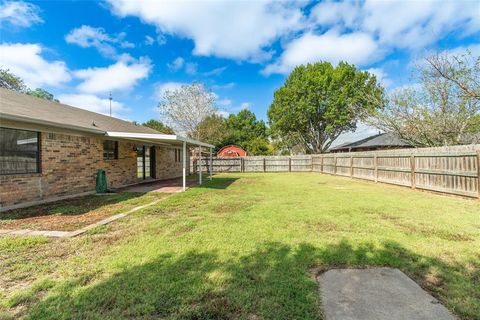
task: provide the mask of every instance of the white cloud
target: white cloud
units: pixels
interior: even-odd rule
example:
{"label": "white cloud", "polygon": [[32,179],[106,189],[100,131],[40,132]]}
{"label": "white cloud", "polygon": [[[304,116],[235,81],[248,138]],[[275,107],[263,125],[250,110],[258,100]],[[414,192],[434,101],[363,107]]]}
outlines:
{"label": "white cloud", "polygon": [[13,73],[23,79],[28,87],[35,88],[45,86],[57,86],[63,83],[68,82],[71,78],[70,74],[66,65],[63,61],[49,61],[42,57],[42,47],[38,44],[24,44],[18,43],[12,44],[4,43],[0,45],[0,66],[7,68]]}
{"label": "white cloud", "polygon": [[172,63],[167,64],[167,66],[170,70],[174,71],[178,71],[178,70],[182,69],[185,63],[185,62],[184,58],[180,57],[178,57],[171,62]]}
{"label": "white cloud", "polygon": [[347,27],[353,26],[359,17],[359,3],[353,2],[322,1],[311,10],[310,18],[312,19],[314,23],[317,23],[321,25],[328,26],[334,25],[340,23]]}
{"label": "white cloud", "polygon": [[480,30],[479,7],[478,2],[472,1],[419,1],[414,3],[414,7],[403,2],[399,1],[385,1],[383,2],[370,0],[365,2],[364,9],[366,13],[362,23],[364,29],[377,34],[380,42],[389,44],[396,47],[415,48],[423,48],[441,38],[451,31],[460,30],[469,30],[469,33]]}
{"label": "white cloud", "polygon": [[83,80],[77,87],[79,91],[87,93],[107,93],[105,92],[120,90],[127,91],[131,89],[141,80],[147,78],[151,70],[152,66],[148,58],[140,58],[138,61],[128,57],[119,60],[116,63],[104,68],[91,68],[74,71],[74,75],[78,78]]}
{"label": "white cloud", "polygon": [[313,22],[325,26],[336,28],[355,30],[368,33],[379,42],[392,48],[422,49],[447,35],[451,36],[452,31],[461,37],[480,31],[480,8],[477,1],[466,1],[446,0],[442,1],[428,0],[411,2],[397,1],[385,1],[367,0],[363,2],[346,2],[324,1],[313,7],[311,17]]}
{"label": "white cloud", "polygon": [[198,64],[193,62],[186,62],[184,58],[180,57],[176,57],[172,62],[167,64],[167,66],[171,71],[175,72],[180,70],[184,68],[185,73],[189,75],[195,75],[197,74]]}
{"label": "white cloud", "polygon": [[227,98],[222,98],[224,99],[220,99],[216,101],[217,105],[221,106],[222,107],[228,107],[232,105],[232,101],[231,100]]}
{"label": "white cloud", "polygon": [[[110,111],[110,100],[107,98],[101,98],[95,95],[87,94],[63,94],[56,96],[60,102],[66,104],[76,107],[103,114],[109,115]],[[123,112],[130,111],[122,103],[114,100],[112,100],[112,116],[117,116]]]}
{"label": "white cloud", "polygon": [[190,62],[185,65],[185,72],[189,75],[196,75],[197,73],[198,64]]}
{"label": "white cloud", "polygon": [[392,83],[391,79],[389,79],[387,74],[384,69],[380,68],[370,68],[365,71],[367,71],[372,74],[376,76],[378,82],[380,83],[386,88],[390,87],[392,84]]}
{"label": "white cloud", "polygon": [[163,34],[159,33],[157,36],[157,39],[156,39],[159,46],[161,46],[167,43],[167,39],[166,38]]}
{"label": "white cloud", "polygon": [[312,63],[324,60],[336,64],[342,60],[351,63],[359,65],[367,65],[373,62],[383,55],[376,42],[366,33],[359,32],[346,34],[340,34],[333,30],[321,35],[316,35],[312,33],[307,33],[289,43],[286,47],[278,62],[268,65],[262,72],[267,75],[273,73],[288,73],[296,66],[303,64]]}
{"label": "white cloud", "polygon": [[228,117],[230,113],[224,110],[218,110],[217,109],[216,114],[224,118],[227,118]]}
{"label": "white cloud", "polygon": [[6,22],[16,26],[23,27],[29,27],[35,24],[39,23],[43,23],[43,19],[39,15],[40,11],[39,7],[33,4],[20,1],[6,1],[0,5],[0,25]]}
{"label": "white cloud", "polygon": [[480,7],[477,1],[466,1],[446,0],[442,1],[428,0],[409,2],[395,0],[391,1],[368,0],[364,1],[340,1],[326,0],[317,4],[312,8],[308,21],[308,27],[304,28],[302,34],[294,39],[283,43],[284,51],[277,60],[264,68],[263,73],[267,75],[273,73],[287,73],[297,65],[322,60],[327,60],[333,63],[343,60],[361,66],[366,66],[382,59],[388,54],[397,49],[406,49],[411,53],[420,52],[445,37],[454,38],[460,38],[474,34],[480,31]]}
{"label": "white cloud", "polygon": [[222,74],[227,68],[227,66],[223,66],[225,67],[221,67],[215,68],[209,71],[204,72],[203,75],[207,77],[214,76],[218,76]]}
{"label": "white cloud", "polygon": [[244,102],[240,104],[239,110],[248,109],[252,106],[252,103],[248,102]]}
{"label": "white cloud", "polygon": [[470,45],[457,47],[450,49],[446,51],[448,55],[456,56],[460,56],[464,54],[468,51],[469,51],[472,56],[475,57],[480,57],[480,43],[476,44],[474,44]]}
{"label": "white cloud", "polygon": [[233,82],[229,82],[231,83],[228,83],[221,85],[220,84],[212,85],[212,90],[225,90],[233,88],[235,85],[235,83]]}
{"label": "white cloud", "polygon": [[158,100],[162,100],[165,92],[168,91],[173,91],[179,89],[182,85],[186,85],[188,83],[176,82],[167,82],[165,83],[158,83],[155,85],[154,94],[154,98]]}
{"label": "white cloud", "polygon": [[134,48],[134,44],[125,40],[126,33],[122,32],[114,36],[110,36],[103,28],[99,27],[97,28],[86,25],[83,25],[79,28],[73,29],[64,37],[67,43],[78,45],[83,48],[94,47],[104,56],[109,57],[118,57],[117,52],[114,45],[118,45],[122,48]]}
{"label": "white cloud", "polygon": [[300,29],[304,22],[304,17],[300,7],[305,4],[267,1],[249,1],[245,2],[225,1],[168,1],[164,2],[152,1],[108,0],[114,13],[121,17],[130,16],[137,16],[145,22],[156,26],[160,32],[187,38],[193,40],[195,45],[193,53],[197,55],[222,57],[240,60],[261,61],[271,57],[272,52],[265,48],[282,36]]}
{"label": "white cloud", "polygon": [[144,43],[147,45],[153,45],[155,41],[156,40],[152,37],[148,35],[147,36],[146,34]]}

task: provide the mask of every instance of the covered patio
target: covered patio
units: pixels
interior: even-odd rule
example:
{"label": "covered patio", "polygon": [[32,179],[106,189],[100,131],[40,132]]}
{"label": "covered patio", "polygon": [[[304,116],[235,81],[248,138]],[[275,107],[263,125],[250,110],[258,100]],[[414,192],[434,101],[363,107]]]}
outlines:
{"label": "covered patio", "polygon": [[[190,148],[198,148],[198,154],[201,155],[203,148],[208,148],[210,162],[209,160],[208,176],[211,181],[212,177],[212,154],[214,146],[210,144],[184,137],[176,135],[141,133],[107,131],[105,135],[109,137],[139,142],[149,143],[157,145],[176,146],[182,146],[182,167],[181,190],[178,191],[185,191],[187,188],[187,166],[190,166],[187,162],[187,153]],[[169,179],[172,181],[154,181],[150,187],[152,190],[176,190],[177,186],[176,179]],[[202,175],[203,169],[200,162],[198,173],[198,184],[202,184]],[[146,191],[151,183],[146,183],[145,186],[141,185],[129,187],[133,189],[137,187],[140,191],[143,187]],[[167,191],[157,191],[160,192],[169,192]],[[177,191],[169,191],[172,192],[179,192]]]}
{"label": "covered patio", "polygon": [[184,187],[182,177],[179,178],[170,179],[162,180],[158,180],[134,185],[121,188],[114,190],[118,192],[147,193],[147,192],[170,193],[176,193],[181,192],[185,190],[184,188],[189,188],[199,184],[198,180],[186,180],[186,186]]}

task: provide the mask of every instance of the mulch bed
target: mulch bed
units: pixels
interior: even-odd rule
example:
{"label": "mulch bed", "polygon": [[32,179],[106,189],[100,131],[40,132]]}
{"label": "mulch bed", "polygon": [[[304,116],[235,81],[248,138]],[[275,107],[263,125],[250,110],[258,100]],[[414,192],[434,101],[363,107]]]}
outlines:
{"label": "mulch bed", "polygon": [[135,193],[118,193],[109,195],[94,195],[60,201],[48,204],[13,210],[2,213],[0,213],[0,229],[7,229],[11,230],[18,229],[43,230],[72,231],[86,226],[116,214],[125,212],[133,208],[166,196],[158,193],[141,194]]}

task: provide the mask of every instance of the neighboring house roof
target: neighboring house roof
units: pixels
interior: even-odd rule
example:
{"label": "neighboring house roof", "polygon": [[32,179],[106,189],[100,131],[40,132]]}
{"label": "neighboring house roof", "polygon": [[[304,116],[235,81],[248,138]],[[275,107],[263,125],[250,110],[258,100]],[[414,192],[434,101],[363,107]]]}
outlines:
{"label": "neighboring house roof", "polygon": [[210,148],[215,148],[212,145],[177,135],[172,135],[162,134],[153,129],[116,118],[107,116],[67,105],[34,97],[2,88],[0,88],[0,120],[5,119],[45,125],[100,134],[105,136],[157,143],[180,144],[183,142],[193,145],[199,145]]}
{"label": "neighboring house roof", "polygon": [[235,145],[228,145],[223,147],[217,152],[221,152],[223,150],[230,148],[235,148],[245,151],[242,147]]}
{"label": "neighboring house roof", "polygon": [[411,145],[403,140],[395,134],[391,133],[381,133],[376,135],[372,136],[353,142],[345,143],[335,147],[329,149],[329,151],[347,150],[351,150],[369,148],[375,148],[398,147],[411,147]]}
{"label": "neighboring house roof", "polygon": [[158,134],[159,132],[150,128],[140,125],[136,125],[130,122],[107,116],[82,109],[16,92],[2,88],[0,88],[0,118],[50,125],[60,127],[65,127],[83,131],[103,133],[108,131]]}
{"label": "neighboring house roof", "polygon": [[246,152],[242,147],[234,145],[229,145],[222,147],[217,153],[217,155],[224,153],[234,153],[239,156],[242,155],[240,154],[246,155]]}

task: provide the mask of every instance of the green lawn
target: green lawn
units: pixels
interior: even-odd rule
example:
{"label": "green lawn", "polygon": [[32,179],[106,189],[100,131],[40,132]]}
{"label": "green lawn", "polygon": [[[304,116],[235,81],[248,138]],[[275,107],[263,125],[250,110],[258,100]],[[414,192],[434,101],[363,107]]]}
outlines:
{"label": "green lawn", "polygon": [[480,201],[432,194],[399,187],[311,173],[221,174],[204,185],[170,197],[160,203],[79,238],[67,239],[21,238],[0,237],[0,318],[63,319],[119,319],[124,318],[171,319],[322,319],[315,274],[327,268],[346,267],[390,266],[399,268],[434,295],[460,318],[480,320]]}

